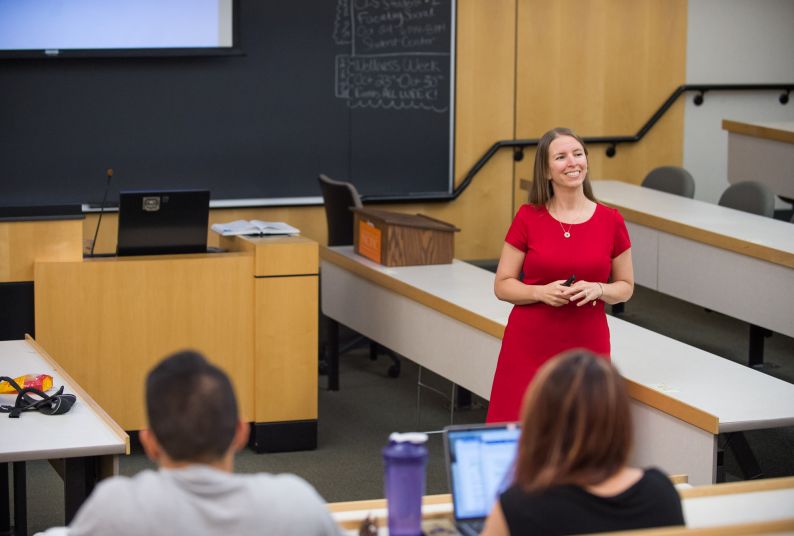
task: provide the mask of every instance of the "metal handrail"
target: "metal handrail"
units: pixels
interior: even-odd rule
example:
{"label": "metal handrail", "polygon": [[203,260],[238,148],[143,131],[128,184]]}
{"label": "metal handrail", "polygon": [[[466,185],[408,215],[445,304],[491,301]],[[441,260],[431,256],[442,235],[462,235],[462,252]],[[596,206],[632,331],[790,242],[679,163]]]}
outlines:
{"label": "metal handrail", "polygon": [[[705,93],[712,91],[758,91],[777,90],[782,91],[778,99],[783,106],[789,102],[789,95],[794,89],[794,83],[781,83],[777,84],[685,84],[677,87],[635,135],[588,137],[583,138],[588,145],[607,144],[606,155],[610,158],[616,154],[618,143],[635,143],[641,140],[671,107],[679,97],[686,92],[699,92],[694,98],[694,105],[699,106],[704,103]],[[456,200],[470,184],[475,176],[498,151],[504,148],[513,148],[515,161],[523,160],[523,148],[538,145],[539,139],[523,139],[521,140],[503,140],[495,142],[472,167],[458,186],[450,193],[430,193],[390,196],[362,196],[362,201],[369,203],[441,202]]]}

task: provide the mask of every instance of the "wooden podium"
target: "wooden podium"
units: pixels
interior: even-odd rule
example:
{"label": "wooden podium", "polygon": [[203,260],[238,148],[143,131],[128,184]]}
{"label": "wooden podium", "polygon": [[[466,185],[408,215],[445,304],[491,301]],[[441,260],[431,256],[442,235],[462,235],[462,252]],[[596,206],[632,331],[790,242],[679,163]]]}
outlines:
{"label": "wooden podium", "polygon": [[100,258],[57,262],[36,262],[35,270],[37,341],[48,350],[125,430],[137,430],[147,427],[144,405],[144,380],[149,369],[168,353],[187,348],[197,349],[229,374],[235,388],[242,417],[253,422],[252,445],[259,452],[316,448],[317,422],[318,243],[301,237],[234,237],[221,241],[229,253]]}
{"label": "wooden podium", "polygon": [[454,232],[461,230],[450,224],[418,213],[414,215],[367,208],[356,208],[354,222],[354,248],[356,253],[385,266],[398,266],[440,264],[450,264],[454,256]]}

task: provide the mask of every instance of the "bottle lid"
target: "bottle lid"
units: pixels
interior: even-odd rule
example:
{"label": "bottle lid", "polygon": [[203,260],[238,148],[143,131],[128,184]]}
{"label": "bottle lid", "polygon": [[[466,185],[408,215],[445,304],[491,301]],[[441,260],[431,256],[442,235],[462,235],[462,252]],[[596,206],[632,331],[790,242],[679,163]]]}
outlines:
{"label": "bottle lid", "polygon": [[426,433],[417,432],[401,433],[395,432],[389,435],[390,442],[402,443],[423,444],[427,442],[428,438]]}

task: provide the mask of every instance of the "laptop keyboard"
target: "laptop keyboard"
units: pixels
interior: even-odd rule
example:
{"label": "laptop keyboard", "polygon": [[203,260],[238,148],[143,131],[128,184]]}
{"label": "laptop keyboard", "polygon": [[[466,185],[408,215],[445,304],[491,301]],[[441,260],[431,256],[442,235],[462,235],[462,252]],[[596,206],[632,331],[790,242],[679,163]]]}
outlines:
{"label": "laptop keyboard", "polygon": [[484,526],[484,520],[469,520],[471,521],[459,522],[457,526],[461,534],[465,536],[479,536],[483,530]]}

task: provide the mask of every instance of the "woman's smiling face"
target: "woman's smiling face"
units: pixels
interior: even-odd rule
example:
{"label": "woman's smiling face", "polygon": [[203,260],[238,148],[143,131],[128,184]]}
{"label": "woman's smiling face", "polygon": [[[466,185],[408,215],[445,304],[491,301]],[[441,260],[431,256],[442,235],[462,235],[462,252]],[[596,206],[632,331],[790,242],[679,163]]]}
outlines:
{"label": "woman's smiling face", "polygon": [[575,138],[563,135],[554,139],[549,146],[549,157],[548,164],[549,178],[552,182],[555,189],[580,187],[584,182],[587,172],[587,157],[583,147]]}

